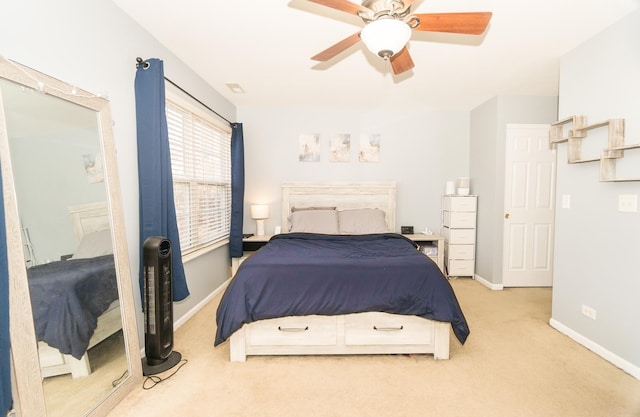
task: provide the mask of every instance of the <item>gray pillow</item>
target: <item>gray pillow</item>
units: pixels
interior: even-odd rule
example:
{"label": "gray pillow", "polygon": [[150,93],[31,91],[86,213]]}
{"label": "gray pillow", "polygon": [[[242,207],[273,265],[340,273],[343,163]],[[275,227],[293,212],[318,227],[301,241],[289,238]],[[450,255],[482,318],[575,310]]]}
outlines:
{"label": "gray pillow", "polygon": [[302,210],[294,211],[289,218],[290,222],[290,232],[303,232],[310,233],[333,234],[339,234],[338,223],[338,212],[335,210],[324,210],[318,209],[316,210]]}
{"label": "gray pillow", "polygon": [[388,232],[387,225],[385,219],[385,211],[378,209],[351,209],[349,210],[343,210],[338,212],[340,234],[362,234],[383,233]]}

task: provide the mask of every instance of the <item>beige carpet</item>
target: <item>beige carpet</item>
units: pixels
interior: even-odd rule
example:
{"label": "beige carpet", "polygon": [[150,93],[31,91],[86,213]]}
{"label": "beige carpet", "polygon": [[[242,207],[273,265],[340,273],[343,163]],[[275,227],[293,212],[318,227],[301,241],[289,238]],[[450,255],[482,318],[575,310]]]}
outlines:
{"label": "beige carpet", "polygon": [[313,417],[356,416],[379,417],[428,416],[510,416],[616,417],[640,416],[640,382],[550,327],[551,289],[510,289],[492,292],[474,280],[458,279],[451,281],[470,325],[471,335],[463,347],[452,337],[451,360],[435,362],[430,355],[404,355],[325,357],[250,357],[246,363],[230,363],[228,342],[214,349],[216,299],[175,333],[175,348],[189,361],[176,375],[147,391],[137,387],[110,413],[109,417],[140,416],[208,416]]}

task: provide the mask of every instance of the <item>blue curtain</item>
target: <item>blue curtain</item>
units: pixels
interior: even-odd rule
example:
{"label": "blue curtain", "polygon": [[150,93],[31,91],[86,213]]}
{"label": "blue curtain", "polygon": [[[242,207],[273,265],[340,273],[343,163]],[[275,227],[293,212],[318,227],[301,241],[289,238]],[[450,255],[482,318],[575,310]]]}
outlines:
{"label": "blue curtain", "polygon": [[242,123],[232,123],[231,150],[231,173],[232,195],[231,206],[230,243],[230,255],[232,258],[237,257],[241,257],[243,253],[242,243],[243,225],[244,187],[245,186],[244,175],[244,156],[243,133]]}
{"label": "blue curtain", "polygon": [[142,296],[144,282],[142,248],[145,240],[151,236],[161,236],[170,240],[172,248],[173,286],[173,299],[178,302],[189,296],[183,265],[176,218],[167,124],[165,109],[165,87],[163,61],[154,58],[139,63],[135,79],[137,134],[140,228],[140,262],[139,279]]}
{"label": "blue curtain", "polygon": [[0,402],[2,405],[3,415],[12,408],[11,374],[10,371],[10,347],[9,294],[9,281],[7,251],[4,208],[2,188],[2,180],[0,176]]}

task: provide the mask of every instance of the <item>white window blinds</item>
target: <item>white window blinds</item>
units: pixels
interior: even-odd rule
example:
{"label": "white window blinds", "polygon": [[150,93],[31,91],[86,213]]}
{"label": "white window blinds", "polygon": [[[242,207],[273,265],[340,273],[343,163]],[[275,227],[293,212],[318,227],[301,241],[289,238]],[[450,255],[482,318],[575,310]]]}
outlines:
{"label": "white window blinds", "polygon": [[171,158],[176,211],[181,247],[183,256],[228,237],[230,228],[231,198],[231,172],[230,149],[231,132],[229,127],[224,128],[214,119],[167,95],[166,111]]}

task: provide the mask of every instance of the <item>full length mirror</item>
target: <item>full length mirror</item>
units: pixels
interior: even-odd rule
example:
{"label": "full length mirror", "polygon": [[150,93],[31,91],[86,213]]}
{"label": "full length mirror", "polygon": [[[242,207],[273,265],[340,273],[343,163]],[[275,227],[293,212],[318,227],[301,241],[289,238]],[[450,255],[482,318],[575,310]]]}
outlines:
{"label": "full length mirror", "polygon": [[[12,230],[18,244],[9,256],[13,269],[9,277],[24,291],[22,299],[12,298],[12,304],[28,306],[14,313],[28,317],[11,317],[12,346],[21,415],[30,415],[38,407],[44,407],[48,416],[79,416],[104,414],[140,373],[140,360],[132,306],[131,281],[122,221],[108,105],[105,100],[3,59],[0,64],[1,123],[3,180],[5,188],[14,193],[6,204],[8,232]],[[24,403],[25,387],[34,385],[36,376],[42,384],[37,391],[42,393],[43,400]],[[21,320],[32,325],[31,335],[14,340],[14,329]]]}

